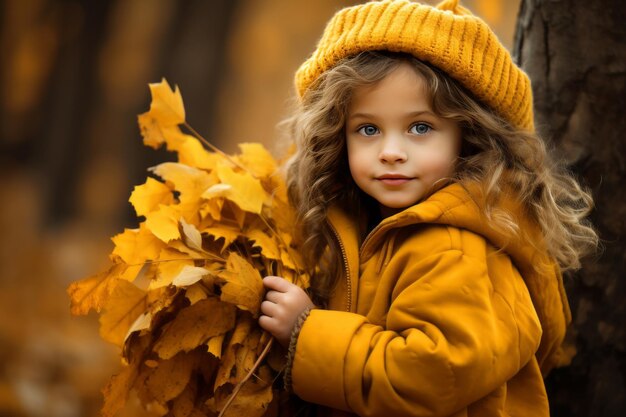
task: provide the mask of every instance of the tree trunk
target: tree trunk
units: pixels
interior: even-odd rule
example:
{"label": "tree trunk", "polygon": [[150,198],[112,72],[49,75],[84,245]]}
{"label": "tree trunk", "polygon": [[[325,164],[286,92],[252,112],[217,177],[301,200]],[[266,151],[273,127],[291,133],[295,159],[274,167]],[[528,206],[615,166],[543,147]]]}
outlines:
{"label": "tree trunk", "polygon": [[603,250],[594,258],[585,260],[581,271],[565,278],[573,317],[569,338],[578,350],[570,366],[553,371],[546,381],[553,416],[586,417],[623,415],[626,405],[625,325],[626,321],[624,269],[626,254],[623,238],[625,230],[626,201],[624,189],[626,165],[626,116],[626,6],[622,0],[592,0],[583,2],[572,0],[523,0],[517,24],[514,55],[533,82],[536,128],[584,184],[592,190],[596,206],[591,218],[603,241]]}

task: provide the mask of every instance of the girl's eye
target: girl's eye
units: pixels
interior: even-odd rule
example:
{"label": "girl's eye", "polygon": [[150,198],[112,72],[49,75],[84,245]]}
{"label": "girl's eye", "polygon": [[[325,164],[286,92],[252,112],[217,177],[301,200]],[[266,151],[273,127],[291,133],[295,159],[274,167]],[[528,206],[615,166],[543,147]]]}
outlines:
{"label": "girl's eye", "polygon": [[379,131],[375,126],[371,125],[365,125],[358,129],[358,133],[359,133],[366,136],[371,136],[377,134]]}
{"label": "girl's eye", "polygon": [[421,135],[423,135],[429,132],[432,128],[428,125],[424,123],[417,123],[412,126],[411,127],[410,132],[414,134]]}

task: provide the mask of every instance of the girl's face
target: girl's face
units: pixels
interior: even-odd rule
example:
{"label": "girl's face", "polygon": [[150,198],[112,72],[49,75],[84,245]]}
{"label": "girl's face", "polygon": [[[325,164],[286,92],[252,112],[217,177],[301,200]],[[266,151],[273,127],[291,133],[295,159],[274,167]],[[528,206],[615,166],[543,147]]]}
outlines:
{"label": "girl's face", "polygon": [[443,179],[451,176],[454,170],[455,160],[459,156],[461,144],[461,132],[456,122],[436,116],[431,107],[425,81],[409,64],[403,63],[375,85],[356,88],[349,106],[346,127],[347,149],[351,175],[360,189],[379,202],[383,217],[394,214],[420,201],[444,183]]}

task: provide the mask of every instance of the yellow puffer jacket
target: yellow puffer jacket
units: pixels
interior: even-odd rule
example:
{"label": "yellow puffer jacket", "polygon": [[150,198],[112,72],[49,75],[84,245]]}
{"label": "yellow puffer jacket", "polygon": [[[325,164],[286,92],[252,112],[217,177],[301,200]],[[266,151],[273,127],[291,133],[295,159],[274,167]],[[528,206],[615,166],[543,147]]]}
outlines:
{"label": "yellow puffer jacket", "polygon": [[[558,267],[542,252],[520,240],[509,241],[489,226],[475,202],[459,184],[453,184],[437,192],[425,201],[382,221],[361,244],[356,222],[345,213],[333,211],[329,217],[342,247],[346,272],[331,301],[329,310],[313,310],[301,328],[292,365],[292,389],[302,399],[329,407],[321,415],[398,416],[549,416],[549,410],[542,375],[563,360],[561,345],[570,315]],[[533,230],[513,204],[509,204],[524,229]]]}

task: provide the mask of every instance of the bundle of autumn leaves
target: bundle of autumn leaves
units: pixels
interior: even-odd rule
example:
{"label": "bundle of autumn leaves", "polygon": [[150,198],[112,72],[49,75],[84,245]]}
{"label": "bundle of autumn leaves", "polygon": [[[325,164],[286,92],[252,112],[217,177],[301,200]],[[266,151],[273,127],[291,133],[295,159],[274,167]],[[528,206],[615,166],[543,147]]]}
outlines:
{"label": "bundle of autumn leaves", "polygon": [[112,238],[115,246],[110,256],[113,265],[106,271],[73,283],[68,289],[73,314],[82,315],[94,310],[100,314],[100,333],[104,339],[121,347],[123,367],[104,389],[103,417],[112,417],[124,406],[130,392],[134,391],[143,405],[160,415],[193,417],[218,415],[257,416],[273,414],[277,396],[273,384],[284,365],[281,355],[267,354],[273,339],[256,324],[263,295],[262,275],[280,275],[306,289],[308,278],[299,268],[302,263],[293,241],[293,213],[287,201],[285,184],[277,170],[277,163],[261,144],[240,144],[241,154],[227,155],[210,145],[186,124],[182,95],[164,81],[150,85],[152,100],[149,111],[138,117],[145,145],[157,148],[163,145],[178,155],[178,162],[163,163],[150,170],[160,181],[151,177],[133,190],[130,200],[138,216],[145,218],[136,229],[128,229]]}

